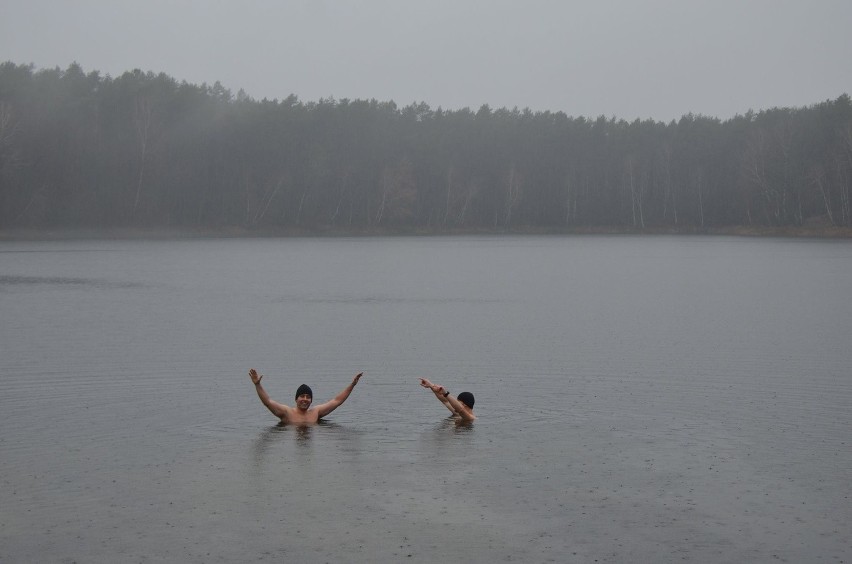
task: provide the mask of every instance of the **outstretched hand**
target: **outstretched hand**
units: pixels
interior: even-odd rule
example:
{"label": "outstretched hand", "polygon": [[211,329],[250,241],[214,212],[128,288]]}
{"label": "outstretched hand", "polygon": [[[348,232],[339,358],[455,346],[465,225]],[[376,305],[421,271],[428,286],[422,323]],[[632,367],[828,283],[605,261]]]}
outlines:
{"label": "outstretched hand", "polygon": [[357,385],[357,384],[362,376],[363,376],[363,372],[356,374],[354,378],[353,379],[352,384],[353,386]]}
{"label": "outstretched hand", "polygon": [[258,374],[256,370],[252,368],[252,369],[249,370],[249,375],[254,385],[255,384],[256,385],[260,383],[263,376]]}
{"label": "outstretched hand", "polygon": [[432,383],[427,379],[421,377],[420,384],[422,387],[430,389],[434,393],[438,394],[443,395],[445,390],[444,386],[440,385],[436,385]]}
{"label": "outstretched hand", "polygon": [[455,415],[457,415],[456,408],[453,407],[452,402],[455,401],[454,398],[448,398],[446,394],[445,396],[446,390],[443,385],[436,385],[425,378],[420,378],[420,385],[432,391],[435,396],[447,409]]}

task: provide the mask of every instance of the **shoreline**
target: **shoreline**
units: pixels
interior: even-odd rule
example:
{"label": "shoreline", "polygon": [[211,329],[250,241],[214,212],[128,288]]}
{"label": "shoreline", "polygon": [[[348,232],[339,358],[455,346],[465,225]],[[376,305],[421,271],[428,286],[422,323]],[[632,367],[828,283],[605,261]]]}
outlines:
{"label": "shoreline", "polygon": [[383,237],[416,236],[434,237],[449,236],[496,236],[551,235],[558,236],[617,235],[685,235],[788,238],[852,239],[852,228],[819,226],[777,227],[734,226],[710,228],[675,228],[667,227],[636,229],[624,227],[609,227],[597,226],[560,229],[536,228],[521,228],[501,231],[484,229],[447,229],[397,228],[344,229],[326,228],[304,229],[257,229],[235,228],[211,229],[147,228],[120,228],[86,229],[63,228],[47,229],[0,229],[0,241],[41,241],[79,239],[156,240],[222,238],[284,238],[307,237]]}

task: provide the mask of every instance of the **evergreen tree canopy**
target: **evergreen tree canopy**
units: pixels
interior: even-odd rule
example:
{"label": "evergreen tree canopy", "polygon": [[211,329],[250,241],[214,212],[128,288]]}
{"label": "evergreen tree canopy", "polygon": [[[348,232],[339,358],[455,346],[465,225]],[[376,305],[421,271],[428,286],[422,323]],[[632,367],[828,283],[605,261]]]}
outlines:
{"label": "evergreen tree canopy", "polygon": [[133,227],[288,229],[566,230],[587,228],[692,229],[745,225],[782,227],[814,224],[852,227],[852,102],[847,94],[803,108],[772,108],[726,120],[690,114],[669,123],[569,116],[563,113],[500,108],[445,110],[420,102],[400,108],[392,101],[333,99],[303,102],[293,95],[281,100],[255,100],[242,91],[235,96],[220,84],[197,86],[160,74],[133,70],[114,78],[73,65],[64,70],[0,63],[0,229],[76,227],[92,228]]}

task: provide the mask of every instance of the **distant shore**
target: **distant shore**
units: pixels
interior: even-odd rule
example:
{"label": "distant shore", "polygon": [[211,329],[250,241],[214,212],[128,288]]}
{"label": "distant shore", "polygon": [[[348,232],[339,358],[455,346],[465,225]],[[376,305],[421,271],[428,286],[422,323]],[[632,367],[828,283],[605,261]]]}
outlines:
{"label": "distant shore", "polygon": [[521,228],[503,231],[495,230],[400,228],[341,229],[337,228],[295,229],[257,229],[235,228],[211,229],[146,228],[65,229],[0,229],[0,241],[55,240],[80,239],[141,239],[246,238],[329,237],[434,236],[535,235],[689,235],[843,239],[852,237],[852,228],[822,226],[775,227],[735,226],[709,228],[675,228],[667,227],[636,229],[625,227],[582,227],[559,229],[531,228]]}

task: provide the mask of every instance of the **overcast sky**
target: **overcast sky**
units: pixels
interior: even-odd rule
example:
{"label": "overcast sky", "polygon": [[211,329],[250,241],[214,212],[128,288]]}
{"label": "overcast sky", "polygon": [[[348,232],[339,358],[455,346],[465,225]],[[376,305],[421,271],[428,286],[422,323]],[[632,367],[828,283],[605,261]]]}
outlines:
{"label": "overcast sky", "polygon": [[168,75],[195,84],[220,82],[235,93],[241,88],[254,98],[282,99],[292,93],[307,102],[322,98],[394,100],[400,107],[416,101],[447,109],[482,106],[561,111],[573,116],[671,120],[690,112],[723,118],[776,106],[806,106],[852,92],[852,0],[419,0],[0,0],[0,61],[63,69],[76,60],[84,69],[114,76],[135,68]]}

